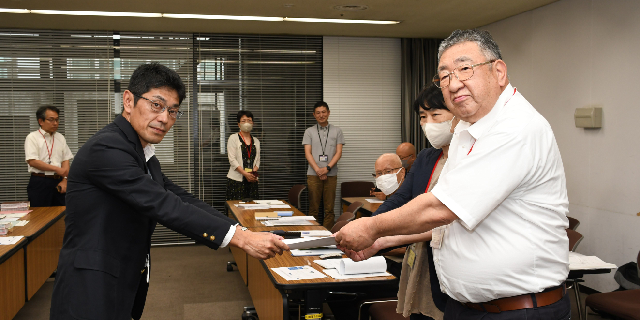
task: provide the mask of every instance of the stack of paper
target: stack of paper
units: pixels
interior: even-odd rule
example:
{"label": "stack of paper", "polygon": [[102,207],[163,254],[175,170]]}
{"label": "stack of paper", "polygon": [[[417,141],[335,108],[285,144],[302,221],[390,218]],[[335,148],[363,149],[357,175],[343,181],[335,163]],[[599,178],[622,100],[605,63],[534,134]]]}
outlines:
{"label": "stack of paper", "polygon": [[290,251],[292,256],[318,256],[326,254],[342,253],[343,252],[339,249],[331,248],[316,248],[312,249],[293,249]]}
{"label": "stack of paper", "polygon": [[380,200],[376,198],[367,198],[366,201],[368,201],[370,203],[382,203],[385,201],[381,200]]}
{"label": "stack of paper", "polygon": [[312,237],[329,236],[333,234],[330,231],[326,230],[300,230],[295,232],[301,232],[301,237]]}
{"label": "stack of paper", "polygon": [[335,279],[344,279],[359,278],[376,277],[387,276],[391,275],[386,270],[386,260],[381,256],[376,256],[360,262],[355,262],[349,258],[325,260],[319,260],[313,261],[325,268],[324,272],[328,275]]}
{"label": "stack of paper", "polygon": [[269,209],[270,207],[269,205],[265,204],[252,204],[240,203],[234,205],[242,209],[249,210],[265,209]]}
{"label": "stack of paper", "polygon": [[262,221],[262,224],[269,227],[274,226],[300,225],[313,225],[312,221],[316,219],[312,216],[292,216],[290,217],[280,217],[279,219],[266,221]]}
{"label": "stack of paper", "polygon": [[21,218],[33,210],[28,210],[26,211],[1,211],[0,213],[0,217],[9,218]]}
{"label": "stack of paper", "polygon": [[275,205],[282,205],[286,204],[282,201],[278,200],[254,200],[254,202],[258,204]]}
{"label": "stack of paper", "polygon": [[579,270],[602,269],[613,269],[618,267],[615,264],[607,263],[595,256],[587,256],[574,252],[569,252],[569,258],[570,270]]}
{"label": "stack of paper", "polygon": [[330,237],[309,237],[290,239],[284,239],[283,242],[288,245],[290,249],[305,249],[322,247],[329,246],[335,246],[336,242],[334,237],[328,236]]}
{"label": "stack of paper", "polygon": [[326,278],[326,276],[312,267],[307,265],[308,266],[285,267],[275,268],[271,268],[275,273],[279,275],[283,278],[288,281],[296,280],[311,279]]}

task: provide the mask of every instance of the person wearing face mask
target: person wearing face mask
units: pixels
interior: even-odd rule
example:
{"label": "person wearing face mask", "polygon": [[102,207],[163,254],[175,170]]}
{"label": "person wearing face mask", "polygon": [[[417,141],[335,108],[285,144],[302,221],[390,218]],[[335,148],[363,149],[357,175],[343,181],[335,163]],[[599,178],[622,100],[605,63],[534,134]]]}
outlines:
{"label": "person wearing face mask", "polygon": [[260,163],[260,141],[250,133],[253,128],[253,115],[250,111],[240,110],[237,115],[237,121],[240,132],[231,135],[228,140],[227,148],[230,167],[227,177],[226,200],[258,199],[258,171]]}
{"label": "person wearing face mask", "polygon": [[[397,312],[413,320],[418,319],[442,319],[444,310],[448,296],[441,292],[432,257],[432,251],[430,245],[431,231],[421,234],[392,236],[379,238],[372,246],[359,252],[355,252],[347,250],[346,254],[356,261],[367,259],[381,250],[385,251],[409,244],[403,260],[399,286]],[[415,101],[413,106],[420,119],[420,124],[432,147],[423,149],[416,158],[404,181],[394,193],[374,212],[373,216],[398,208],[409,202],[414,198],[431,190],[437,182],[441,171],[448,157],[449,145],[453,135],[451,129],[457,123],[454,119],[454,115],[449,111],[444,102],[441,90],[432,84],[420,93]]]}
{"label": "person wearing face mask", "polygon": [[386,197],[392,195],[400,186],[404,181],[406,169],[402,166],[402,162],[397,154],[391,153],[387,153],[380,156],[376,161],[374,166],[375,172],[372,174],[375,179],[376,187],[381,190],[381,192]]}

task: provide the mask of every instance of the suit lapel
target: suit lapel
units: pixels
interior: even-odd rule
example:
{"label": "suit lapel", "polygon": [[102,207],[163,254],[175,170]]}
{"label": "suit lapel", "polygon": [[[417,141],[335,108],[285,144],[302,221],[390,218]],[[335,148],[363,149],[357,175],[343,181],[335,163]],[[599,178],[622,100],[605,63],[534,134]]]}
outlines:
{"label": "suit lapel", "polygon": [[158,182],[158,183],[164,187],[164,182],[162,176],[161,168],[158,160],[155,155],[151,157],[147,163],[147,166],[152,177],[154,181]]}
{"label": "suit lapel", "polygon": [[144,154],[140,139],[136,131],[131,125],[128,120],[121,115],[118,115],[114,120],[114,122],[120,129],[125,135],[129,141],[134,147],[139,159],[142,164],[141,168],[147,173],[147,168]]}

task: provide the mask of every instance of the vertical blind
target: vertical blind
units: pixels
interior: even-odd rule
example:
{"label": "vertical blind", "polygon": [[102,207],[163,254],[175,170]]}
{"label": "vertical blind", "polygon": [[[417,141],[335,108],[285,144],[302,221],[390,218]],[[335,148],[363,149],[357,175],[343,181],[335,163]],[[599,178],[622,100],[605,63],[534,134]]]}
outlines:
{"label": "vertical blind", "polygon": [[340,213],[341,183],[347,181],[373,181],[374,162],[382,153],[394,153],[401,140],[400,130],[401,126],[400,112],[401,100],[400,79],[401,71],[400,67],[401,55],[400,40],[391,38],[370,38],[324,37],[324,70],[323,85],[325,101],[329,104],[331,112],[329,122],[342,128],[345,140],[342,157],[338,164],[338,188],[336,196],[335,210],[336,216]]}
{"label": "vertical blind", "polygon": [[[309,108],[322,97],[322,37],[300,36],[270,36],[195,34],[170,34],[119,32],[96,32],[29,30],[0,30],[0,111],[6,122],[0,127],[0,202],[26,200],[26,187],[29,177],[24,156],[24,140],[29,132],[39,129],[34,111],[41,105],[51,104],[61,109],[59,132],[65,136],[74,155],[87,139],[121,113],[121,97],[135,68],[142,63],[157,61],[177,71],[187,87],[187,96],[180,107],[185,113],[156,148],[156,154],[166,175],[176,183],[219,210],[224,210],[227,173],[229,169],[226,147],[228,136],[238,132],[236,114],[238,110],[251,110],[255,118],[253,134],[262,142],[259,194],[262,199],[285,199],[292,185],[305,183],[306,162],[301,141],[305,128],[315,123]],[[170,243],[188,241],[160,225],[154,236],[153,243]]]}

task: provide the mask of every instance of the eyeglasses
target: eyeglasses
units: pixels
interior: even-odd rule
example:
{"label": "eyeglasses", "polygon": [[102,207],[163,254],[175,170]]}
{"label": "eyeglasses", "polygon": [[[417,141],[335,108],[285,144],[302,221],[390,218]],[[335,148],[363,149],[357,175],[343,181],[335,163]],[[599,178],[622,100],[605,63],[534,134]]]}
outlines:
{"label": "eyeglasses", "polygon": [[397,170],[402,168],[404,167],[399,167],[397,168],[387,169],[380,172],[372,173],[372,175],[374,178],[378,178],[378,177],[383,175],[390,174],[394,173],[394,170]]}
{"label": "eyeglasses", "polygon": [[160,114],[167,110],[170,116],[175,119],[179,119],[183,114],[183,111],[181,111],[175,108],[166,106],[162,101],[156,100],[151,100],[147,98],[134,94],[134,96],[148,101],[150,102],[150,107],[152,111],[158,114]]}
{"label": "eyeglasses", "polygon": [[58,118],[49,118],[45,119],[45,120],[51,123],[56,122],[54,123],[59,123],[60,121],[60,119]]}
{"label": "eyeglasses", "polygon": [[464,64],[457,67],[451,72],[443,71],[441,73],[434,76],[432,82],[439,88],[445,88],[449,86],[451,81],[451,74],[454,74],[459,81],[465,81],[471,78],[474,74],[474,68],[480,66],[492,63],[497,60],[491,60],[485,62],[472,65],[468,64]]}

